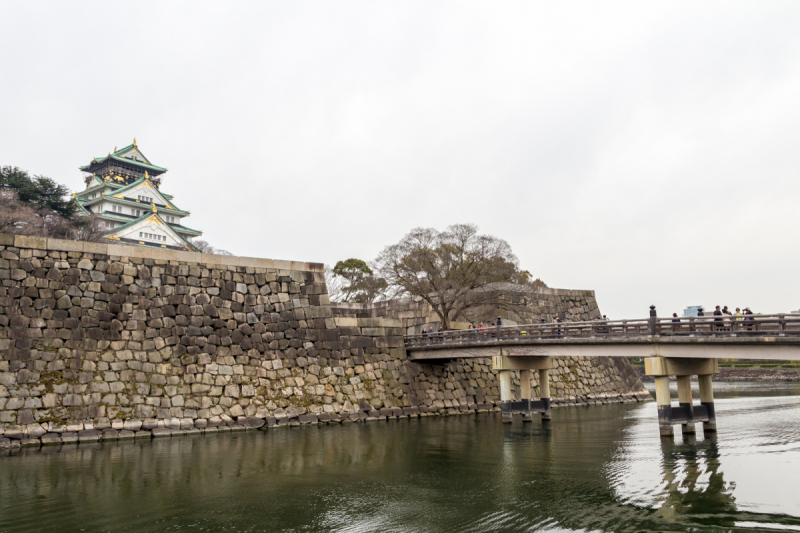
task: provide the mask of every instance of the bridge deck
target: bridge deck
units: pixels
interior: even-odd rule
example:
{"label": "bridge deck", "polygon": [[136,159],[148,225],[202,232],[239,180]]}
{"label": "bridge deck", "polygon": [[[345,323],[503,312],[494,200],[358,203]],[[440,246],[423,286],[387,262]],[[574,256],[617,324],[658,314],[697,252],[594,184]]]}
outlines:
{"label": "bridge deck", "polygon": [[405,337],[405,347],[412,359],[442,359],[472,357],[509,356],[593,356],[630,357],[735,358],[773,360],[800,360],[800,315],[749,315],[749,319],[742,317],[695,317],[675,319],[653,319],[538,324],[451,331]]}

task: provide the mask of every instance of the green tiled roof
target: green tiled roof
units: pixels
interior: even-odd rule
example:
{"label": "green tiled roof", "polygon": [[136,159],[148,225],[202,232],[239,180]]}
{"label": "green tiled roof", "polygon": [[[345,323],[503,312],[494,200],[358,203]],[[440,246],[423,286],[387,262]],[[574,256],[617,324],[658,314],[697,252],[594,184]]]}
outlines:
{"label": "green tiled roof", "polygon": [[86,209],[80,201],[75,201],[76,204],[78,208],[79,213],[82,215],[87,215],[87,216],[92,214]]}
{"label": "green tiled roof", "polygon": [[120,184],[118,184],[107,181],[100,180],[100,182],[87,188],[79,193],[78,193],[82,198],[84,194],[90,193],[101,190],[106,186],[110,186],[112,188],[117,188],[123,186]]}
{"label": "green tiled roof", "polygon": [[[112,195],[108,195],[83,201],[83,204],[87,206],[105,200],[129,206],[143,209],[149,212],[152,210],[151,204],[139,202],[133,200],[117,198]],[[178,209],[161,208],[157,207],[158,211],[168,214],[172,214],[186,216],[190,216],[189,212]]]}
{"label": "green tiled roof", "polygon": [[133,164],[150,170],[154,170],[162,173],[167,171],[167,169],[162,167],[157,166],[141,162],[134,160],[121,157],[111,154],[104,157],[99,158],[95,158],[89,165],[81,166],[79,170],[88,170],[93,163],[100,163],[110,158],[117,161],[127,163]]}
{"label": "green tiled roof", "polygon": [[98,216],[116,221],[122,222],[126,223],[131,220],[131,218],[116,213],[104,211],[97,214]]}
{"label": "green tiled roof", "polygon": [[[122,194],[145,181],[145,177],[141,177],[128,185],[124,186],[114,191],[114,195]],[[183,211],[176,207],[171,201],[171,195],[169,199],[160,191],[156,187],[156,191],[163,197],[164,197],[168,204],[175,212],[179,212],[188,214],[188,212]]]}
{"label": "green tiled roof", "polygon": [[79,170],[88,170],[93,163],[100,163],[110,158],[117,161],[134,164],[145,168],[162,172],[166,172],[166,169],[152,165],[129,159],[117,157],[117,156],[110,155],[105,157],[93,159],[89,165],[81,166]]}
{"label": "green tiled roof", "polygon": [[[167,169],[162,167],[157,166],[150,163],[148,158],[142,153],[138,146],[134,143],[112,153],[110,153],[106,156],[97,158],[94,158],[90,164],[80,167],[81,170],[86,170],[96,163],[100,163],[110,158],[117,161],[134,164],[140,167],[162,173],[167,171]],[[122,155],[134,149],[138,152],[147,162],[143,162],[122,157]]]}
{"label": "green tiled roof", "polygon": [[197,235],[201,235],[202,233],[201,231],[192,229],[182,225],[178,224],[173,224],[167,223],[174,231]]}
{"label": "green tiled roof", "polygon": [[[99,217],[119,222],[124,222],[126,225],[133,220],[130,216],[127,216],[112,212],[105,211],[97,213]],[[171,228],[174,232],[195,235],[202,235],[201,231],[192,229],[178,224],[171,223],[164,221],[165,224]],[[141,215],[139,218],[143,218]]]}

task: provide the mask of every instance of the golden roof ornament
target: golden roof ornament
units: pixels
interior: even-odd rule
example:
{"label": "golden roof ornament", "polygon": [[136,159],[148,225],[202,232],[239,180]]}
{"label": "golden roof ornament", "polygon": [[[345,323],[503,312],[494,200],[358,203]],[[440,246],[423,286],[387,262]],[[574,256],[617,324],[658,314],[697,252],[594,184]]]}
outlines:
{"label": "golden roof ornament", "polygon": [[145,170],[145,176],[144,176],[146,180],[150,180],[149,175],[147,170]]}
{"label": "golden roof ornament", "polygon": [[135,136],[133,139],[133,145],[136,146],[137,146],[137,142]]}
{"label": "golden roof ornament", "polygon": [[155,213],[157,213],[157,209],[154,203],[150,205],[153,207],[152,208],[152,212]]}

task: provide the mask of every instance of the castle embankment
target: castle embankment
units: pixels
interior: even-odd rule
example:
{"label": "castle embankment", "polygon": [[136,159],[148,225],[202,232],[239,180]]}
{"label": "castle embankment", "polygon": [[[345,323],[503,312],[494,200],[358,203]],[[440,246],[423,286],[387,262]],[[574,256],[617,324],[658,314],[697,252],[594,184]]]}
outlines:
{"label": "castle embankment", "polygon": [[[143,437],[261,427],[465,413],[496,409],[499,399],[498,383],[489,360],[457,360],[442,366],[408,361],[403,345],[403,335],[426,319],[422,310],[370,315],[371,311],[330,306],[322,264],[216,255],[115,244],[89,243],[0,234],[0,446]],[[551,376],[554,405],[636,401],[649,397],[626,360],[563,358]],[[543,289],[541,301],[568,319],[599,314],[593,292]]]}

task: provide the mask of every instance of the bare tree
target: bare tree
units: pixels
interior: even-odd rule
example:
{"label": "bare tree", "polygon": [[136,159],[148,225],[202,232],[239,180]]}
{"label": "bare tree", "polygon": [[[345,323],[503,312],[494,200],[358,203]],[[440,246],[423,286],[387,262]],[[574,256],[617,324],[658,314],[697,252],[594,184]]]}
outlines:
{"label": "bare tree", "polygon": [[331,266],[326,264],[325,267],[325,280],[330,301],[334,302],[338,302],[342,301],[343,293],[342,294],[343,282],[341,277],[334,274]]}
{"label": "bare tree", "polygon": [[226,250],[217,248],[216,248],[206,241],[200,239],[192,241],[192,244],[196,250],[202,253],[214,254],[221,255],[226,255],[230,256],[234,254]]}
{"label": "bare tree", "polygon": [[443,329],[449,329],[451,321],[464,314],[466,310],[489,305],[500,307],[510,305],[497,286],[502,283],[519,281],[520,275],[517,259],[506,241],[492,236],[478,235],[478,228],[471,224],[450,225],[443,233],[431,228],[418,228],[413,230],[398,243],[387,247],[380,253],[375,262],[375,268],[388,283],[395,296],[408,295],[420,298],[429,304],[441,320]]}
{"label": "bare tree", "polygon": [[73,223],[74,227],[72,233],[74,239],[80,241],[96,242],[104,238],[106,234],[110,233],[109,229],[105,227],[96,215],[89,215],[91,216],[82,217],[78,219]]}

